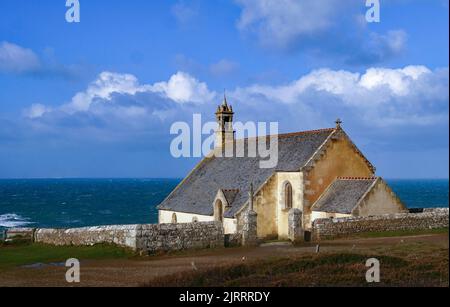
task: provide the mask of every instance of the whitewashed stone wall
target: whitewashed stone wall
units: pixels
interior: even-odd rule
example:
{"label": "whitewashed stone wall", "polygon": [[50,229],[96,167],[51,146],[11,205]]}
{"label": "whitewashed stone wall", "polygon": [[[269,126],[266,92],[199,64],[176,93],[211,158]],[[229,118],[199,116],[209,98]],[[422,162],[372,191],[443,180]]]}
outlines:
{"label": "whitewashed stone wall", "polygon": [[328,219],[321,219],[315,220],[313,224],[312,235],[313,240],[319,240],[345,236],[348,235],[367,232],[381,232],[390,231],[413,230],[426,229],[449,228],[449,208],[440,208],[438,209],[425,209],[423,213],[407,213],[366,217],[355,217]]}

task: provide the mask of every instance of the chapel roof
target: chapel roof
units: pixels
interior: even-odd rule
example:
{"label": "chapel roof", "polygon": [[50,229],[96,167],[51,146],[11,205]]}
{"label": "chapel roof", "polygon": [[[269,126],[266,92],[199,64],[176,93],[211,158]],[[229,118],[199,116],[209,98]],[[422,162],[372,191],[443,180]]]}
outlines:
{"label": "chapel roof", "polygon": [[227,201],[229,206],[232,206],[233,203],[240,191],[237,189],[222,189],[222,191]]}
{"label": "chapel roof", "polygon": [[[166,199],[160,205],[158,209],[205,215],[213,215],[213,203],[218,190],[225,189],[234,191],[229,193],[223,193],[232,206],[225,213],[225,217],[233,217],[248,202],[250,185],[252,184],[257,188],[261,187],[276,171],[287,172],[299,171],[307,164],[317,151],[329,138],[335,132],[336,128],[323,129],[278,135],[278,165],[273,168],[260,168],[259,162],[266,159],[259,156],[255,157],[208,157],[203,159]],[[235,141],[248,143],[250,139],[243,139]]]}
{"label": "chapel roof", "polygon": [[339,177],[333,182],[315,203],[312,208],[312,211],[346,214],[351,214],[353,210],[370,190],[371,190],[379,178],[377,177],[366,178],[354,177]]}

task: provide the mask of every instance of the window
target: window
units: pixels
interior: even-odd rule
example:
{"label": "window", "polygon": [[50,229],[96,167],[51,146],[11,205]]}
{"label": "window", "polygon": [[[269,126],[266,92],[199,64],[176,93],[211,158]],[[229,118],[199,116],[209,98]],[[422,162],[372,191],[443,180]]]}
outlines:
{"label": "window", "polygon": [[284,194],[285,192],[284,199],[284,205],[285,209],[292,209],[293,205],[293,197],[292,186],[288,181],[285,185],[285,189]]}
{"label": "window", "polygon": [[176,213],[173,213],[172,216],[172,224],[176,224],[177,222],[177,217]]}

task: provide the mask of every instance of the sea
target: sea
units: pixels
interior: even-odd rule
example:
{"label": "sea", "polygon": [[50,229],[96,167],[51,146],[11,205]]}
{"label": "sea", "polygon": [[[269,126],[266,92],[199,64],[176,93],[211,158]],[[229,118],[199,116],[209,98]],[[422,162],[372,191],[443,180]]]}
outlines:
{"label": "sea", "polygon": [[[157,223],[158,219],[157,205],[176,187],[181,179],[2,179],[0,183],[0,229],[15,227],[44,227],[54,228],[79,227],[101,225]],[[449,207],[449,180],[436,180],[416,179],[414,180],[387,180],[391,187],[405,204],[410,208]]]}

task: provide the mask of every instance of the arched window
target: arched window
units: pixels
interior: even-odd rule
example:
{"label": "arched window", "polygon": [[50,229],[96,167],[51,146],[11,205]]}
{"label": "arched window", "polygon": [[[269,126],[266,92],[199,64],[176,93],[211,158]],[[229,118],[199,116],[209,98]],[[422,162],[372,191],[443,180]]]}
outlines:
{"label": "arched window", "polygon": [[172,216],[172,224],[177,224],[177,217],[176,213],[173,213]]}
{"label": "arched window", "polygon": [[288,181],[285,185],[285,189],[284,194],[285,192],[284,199],[285,203],[284,205],[285,209],[292,209],[293,205],[293,197],[292,186]]}
{"label": "arched window", "polygon": [[223,221],[223,204],[221,200],[217,200],[215,206],[215,215],[216,221],[224,222]]}

